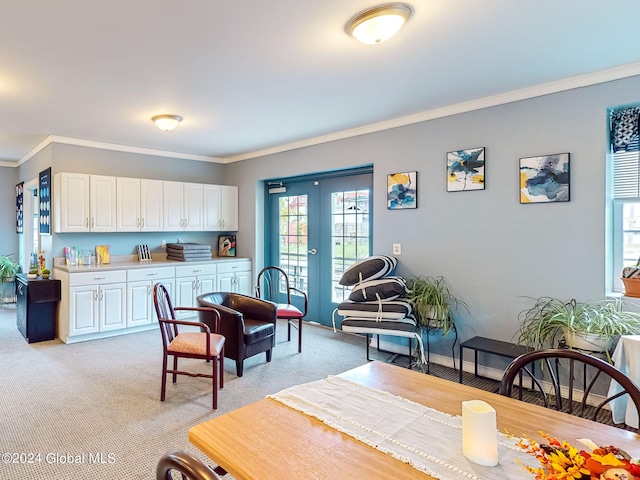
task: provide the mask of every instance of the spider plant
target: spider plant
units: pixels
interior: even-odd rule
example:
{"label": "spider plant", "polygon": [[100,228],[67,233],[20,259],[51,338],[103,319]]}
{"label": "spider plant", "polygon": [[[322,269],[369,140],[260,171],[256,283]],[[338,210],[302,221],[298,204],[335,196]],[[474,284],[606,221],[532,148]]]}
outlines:
{"label": "spider plant", "polygon": [[[573,336],[582,337],[596,336],[602,339],[604,345],[609,345],[618,335],[640,334],[640,314],[626,310],[622,299],[583,302],[579,302],[574,299],[566,301],[551,297],[540,297],[534,300],[534,305],[530,308],[522,311],[519,315],[520,327],[518,333],[518,343],[538,349],[553,348],[557,346],[557,342],[563,337],[571,349]],[[604,350],[609,354],[609,349],[605,346]]]}
{"label": "spider plant", "polygon": [[417,276],[407,280],[407,298],[412,306],[413,313],[420,327],[430,327],[441,328],[443,331],[443,335],[447,335],[453,327],[454,324],[453,313],[460,305],[466,308],[466,304],[451,293],[443,277],[441,276]]}

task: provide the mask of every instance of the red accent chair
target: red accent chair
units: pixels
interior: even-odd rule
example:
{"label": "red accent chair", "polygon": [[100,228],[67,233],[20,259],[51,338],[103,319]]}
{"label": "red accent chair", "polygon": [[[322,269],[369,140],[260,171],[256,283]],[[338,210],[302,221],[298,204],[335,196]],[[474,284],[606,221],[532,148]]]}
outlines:
{"label": "red accent chair", "polygon": [[[255,291],[256,297],[276,303],[277,307],[277,318],[287,320],[288,340],[291,341],[291,327],[298,328],[298,352],[301,353],[302,347],[302,321],[307,313],[308,298],[305,292],[292,286],[285,271],[277,266],[267,266],[260,271],[257,278],[257,283]],[[293,305],[291,300],[292,292],[303,297],[303,307],[302,311],[297,307]],[[286,299],[286,303],[282,301]],[[297,321],[297,325],[293,322]]]}

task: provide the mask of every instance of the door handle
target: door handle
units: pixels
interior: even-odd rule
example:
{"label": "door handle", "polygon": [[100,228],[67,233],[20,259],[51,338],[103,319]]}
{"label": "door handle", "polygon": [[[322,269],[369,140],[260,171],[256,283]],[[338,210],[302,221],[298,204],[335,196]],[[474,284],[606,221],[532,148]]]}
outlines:
{"label": "door handle", "polygon": [[317,250],[316,248],[312,248],[312,249],[307,251],[308,254],[315,255],[317,254]]}

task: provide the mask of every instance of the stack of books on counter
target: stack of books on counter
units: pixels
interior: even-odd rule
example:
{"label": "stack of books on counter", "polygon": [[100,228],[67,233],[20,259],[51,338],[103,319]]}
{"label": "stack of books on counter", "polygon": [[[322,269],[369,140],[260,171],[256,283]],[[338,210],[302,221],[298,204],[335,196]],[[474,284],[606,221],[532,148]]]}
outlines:
{"label": "stack of books on counter", "polygon": [[194,243],[168,243],[166,248],[167,250],[167,260],[172,260],[188,262],[189,261],[195,261],[212,260],[211,245],[206,245]]}

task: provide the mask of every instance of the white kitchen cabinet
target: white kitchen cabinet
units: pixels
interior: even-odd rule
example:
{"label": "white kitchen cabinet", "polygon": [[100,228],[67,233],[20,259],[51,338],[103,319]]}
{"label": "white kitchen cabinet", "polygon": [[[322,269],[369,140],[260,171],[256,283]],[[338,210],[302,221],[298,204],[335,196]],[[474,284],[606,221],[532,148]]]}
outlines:
{"label": "white kitchen cabinet", "polygon": [[251,261],[247,260],[229,261],[220,262],[217,266],[217,291],[240,293],[246,295],[253,295],[253,287],[251,284]]}
{"label": "white kitchen cabinet", "polygon": [[59,336],[64,342],[69,337],[120,329],[126,327],[126,271],[110,271],[108,272],[89,272],[70,275],[61,283],[69,285],[68,292],[63,288],[59,329]]}
{"label": "white kitchen cabinet", "polygon": [[140,195],[140,179],[134,178],[117,177],[117,232],[135,232],[140,231],[141,224]]}
{"label": "white kitchen cabinet", "polygon": [[[178,306],[185,307],[198,307],[196,297],[199,295],[217,291],[216,272],[216,264],[202,264],[200,265],[186,265],[176,267],[175,299],[173,303],[174,307]],[[175,315],[179,318],[186,318],[195,316],[193,312],[181,312],[177,311]]]}
{"label": "white kitchen cabinet", "polygon": [[90,183],[90,210],[91,214],[90,225],[90,232],[115,232],[117,228],[116,224],[117,208],[116,193],[117,189],[116,184],[116,177],[96,175],[89,175]]}
{"label": "white kitchen cabinet", "polygon": [[141,231],[148,232],[158,232],[164,230],[163,205],[163,180],[141,179],[140,190]]}
{"label": "white kitchen cabinet", "polygon": [[234,186],[218,185],[204,185],[204,210],[203,214],[204,230],[209,231],[238,231],[238,187]]}
{"label": "white kitchen cabinet", "polygon": [[116,232],[116,177],[71,173],[59,173],[54,176],[53,204],[54,220],[54,232],[59,233],[108,232]]}
{"label": "white kitchen cabinet", "polygon": [[146,232],[157,231],[163,231],[163,182],[159,180],[117,177],[117,232],[135,232],[142,231]]}
{"label": "white kitchen cabinet", "polygon": [[187,183],[181,182],[163,181],[163,190],[164,224],[164,231],[202,231],[203,227],[203,184]]}
{"label": "white kitchen cabinet", "polygon": [[65,232],[89,232],[90,206],[90,197],[89,193],[90,185],[88,174],[68,173],[59,173],[54,176],[53,195],[53,210],[54,232],[58,233]]}
{"label": "white kitchen cabinet", "polygon": [[157,321],[157,317],[153,297],[153,291],[155,283],[161,283],[167,288],[170,298],[173,298],[175,278],[175,267],[153,267],[151,268],[137,269],[127,270],[127,327],[133,327],[150,324]]}

